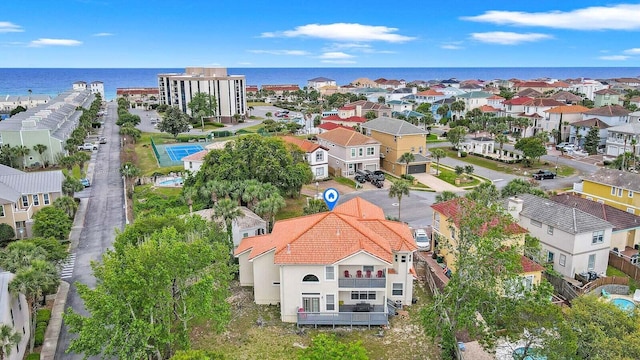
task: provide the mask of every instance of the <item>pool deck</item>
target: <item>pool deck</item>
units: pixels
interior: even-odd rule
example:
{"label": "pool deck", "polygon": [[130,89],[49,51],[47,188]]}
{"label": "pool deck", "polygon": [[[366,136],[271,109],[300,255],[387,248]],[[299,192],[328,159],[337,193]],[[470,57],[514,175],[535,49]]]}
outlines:
{"label": "pool deck", "polygon": [[[166,176],[164,177],[160,177],[156,179],[155,186],[160,187],[182,187],[183,183],[182,177],[180,176]],[[179,183],[163,184],[162,183],[162,182],[169,181],[173,180],[174,181],[178,179],[181,179]]]}

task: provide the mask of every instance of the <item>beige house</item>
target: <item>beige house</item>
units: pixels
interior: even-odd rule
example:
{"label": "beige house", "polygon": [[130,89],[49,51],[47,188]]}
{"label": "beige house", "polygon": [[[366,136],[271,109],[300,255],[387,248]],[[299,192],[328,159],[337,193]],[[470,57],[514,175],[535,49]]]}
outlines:
{"label": "beige house", "polygon": [[336,176],[351,176],[355,175],[356,170],[368,170],[373,171],[378,170],[380,155],[380,142],[368,136],[363,135],[355,131],[339,127],[332,130],[321,133],[317,137],[319,145],[328,150],[328,166],[330,173]]}
{"label": "beige house", "polygon": [[59,170],[51,171],[32,172],[26,173],[0,164],[0,223],[5,223],[11,226],[15,231],[17,239],[28,238],[32,236],[33,215],[39,210],[44,207],[53,204],[54,200],[62,195],[62,183],[64,179],[63,173]]}
{"label": "beige house", "polygon": [[280,304],[281,321],[303,325],[348,325],[379,326],[388,324],[389,304],[411,304],[415,271],[413,267],[413,256],[417,248],[409,227],[403,223],[386,220],[382,209],[360,198],[355,198],[337,206],[333,211],[277,221],[271,234],[243,239],[234,254],[239,259],[239,278],[241,286],[252,286],[256,304]]}
{"label": "beige house", "polygon": [[[380,157],[382,161],[382,166],[386,171],[397,175],[429,172],[431,161],[426,148],[426,140],[427,132],[412,124],[407,121],[385,117],[380,117],[365,123],[361,126],[365,134],[375,139],[381,143],[381,150]],[[400,157],[405,153],[410,153],[414,155],[414,160],[407,165],[405,162],[400,161]]]}
{"label": "beige house", "polygon": [[365,117],[367,113],[372,112],[378,117],[384,116],[391,117],[392,109],[386,105],[364,100],[359,100],[354,102],[349,103],[338,109],[338,116],[343,119],[353,117],[355,116],[360,117]]}

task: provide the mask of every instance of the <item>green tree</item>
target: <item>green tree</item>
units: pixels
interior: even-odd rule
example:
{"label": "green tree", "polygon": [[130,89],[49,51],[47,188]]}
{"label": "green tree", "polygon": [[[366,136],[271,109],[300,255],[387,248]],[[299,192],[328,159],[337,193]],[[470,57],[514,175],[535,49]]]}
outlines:
{"label": "green tree", "polygon": [[61,240],[67,240],[72,226],[72,222],[65,211],[53,206],[48,207],[45,207],[34,214],[33,219],[34,217],[33,231],[36,236],[51,237]]}
{"label": "green tree", "polygon": [[400,162],[406,163],[405,164],[405,174],[407,174],[408,176],[409,164],[415,160],[415,155],[409,152],[406,152],[402,154],[398,160]]}
{"label": "green tree", "polygon": [[161,132],[165,132],[171,134],[176,140],[178,135],[178,134],[188,132],[190,129],[190,123],[188,115],[185,114],[176,107],[169,107],[165,113],[163,120],[159,123],[157,127]]}
{"label": "green tree", "polygon": [[73,197],[69,196],[62,196],[54,200],[53,206],[63,211],[67,214],[70,219],[73,219],[76,212],[78,208],[78,204]]}
{"label": "green tree", "polygon": [[186,220],[173,219],[169,226],[168,218],[159,218],[160,228],[148,229],[152,233],[141,238],[138,228],[128,229],[117,235],[113,250],[108,250],[103,256],[101,262],[92,264],[97,281],[94,289],[82,284],[76,284],[87,312],[86,317],[69,308],[63,317],[71,332],[77,334],[66,351],[104,358],[139,359],[167,359],[176,351],[188,349],[190,333],[194,322],[206,319],[211,330],[218,332],[224,329],[230,318],[229,289],[235,268],[228,263],[230,249],[225,244],[224,235],[216,230],[209,229],[203,220],[191,217]]}
{"label": "green tree", "polygon": [[504,144],[508,142],[508,138],[506,135],[502,134],[498,134],[495,138],[495,143],[496,141],[499,145],[499,151],[500,149],[499,157],[501,160],[503,153]]}
{"label": "green tree", "polygon": [[423,114],[431,113],[431,104],[426,102],[419,104],[418,106],[415,111],[416,111]]}
{"label": "green tree", "polygon": [[451,105],[450,109],[458,115],[458,117],[460,117],[460,113],[465,110],[465,105],[464,101],[460,100],[454,101]]}
{"label": "green tree", "polygon": [[502,188],[501,193],[501,197],[506,198],[522,194],[530,194],[542,197],[547,197],[543,190],[536,187],[534,182],[529,181],[519,178],[517,178],[510,181],[506,186]]}
{"label": "green tree", "polygon": [[398,198],[398,221],[401,221],[401,203],[403,196],[410,196],[410,185],[408,181],[404,180],[399,180],[393,182],[389,189],[388,197],[393,198]]}
{"label": "green tree", "polygon": [[303,209],[303,215],[308,215],[328,211],[328,208],[325,202],[321,199],[316,199],[310,198],[308,199],[308,203]]}
{"label": "green tree", "polygon": [[445,202],[460,197],[454,192],[445,190],[435,196],[435,203]]}
{"label": "green tree", "polygon": [[19,344],[22,338],[21,334],[14,331],[12,327],[6,324],[0,324],[0,360],[6,359],[10,356],[12,351],[14,347]]}
{"label": "green tree", "polygon": [[461,126],[457,126],[449,131],[447,134],[447,139],[452,145],[454,149],[458,149],[458,147],[464,140],[467,133],[467,131],[465,127]]}
{"label": "green tree", "polygon": [[519,150],[528,158],[538,161],[540,157],[547,154],[546,148],[543,142],[540,138],[534,137],[530,137],[526,138],[523,138],[517,141],[515,145],[515,149]]}
{"label": "green tree", "polygon": [[217,101],[214,95],[201,92],[197,92],[192,98],[187,106],[191,111],[192,116],[197,119],[199,118],[201,121],[202,131],[204,131],[204,117],[214,116],[217,106]]}
{"label": "green tree", "polygon": [[437,108],[436,112],[441,118],[440,123],[442,124],[446,124],[447,120],[448,121],[449,107],[447,104],[442,104]]}
{"label": "green tree", "polygon": [[277,193],[273,193],[265,199],[258,202],[255,209],[256,213],[263,217],[269,224],[269,229],[271,230],[275,223],[275,217],[276,213],[286,206],[286,203],[284,199],[281,195]]}
{"label": "green tree", "polygon": [[91,157],[90,153],[84,152],[77,152],[77,153],[72,156],[72,157],[77,165],[79,166],[81,173],[85,174],[84,167],[84,166],[86,162],[90,161]]}
{"label": "green tree", "polygon": [[30,151],[31,150],[27,147],[23,145],[17,145],[12,148],[12,152],[13,150],[15,154],[15,157],[20,159],[21,168],[24,169],[26,165],[25,162],[25,157],[29,155]]}
{"label": "green tree", "polygon": [[473,173],[475,169],[473,166],[474,165],[465,165],[464,167],[464,171],[470,178]]}
{"label": "green tree", "polygon": [[85,188],[79,180],[69,176],[65,176],[65,180],[63,180],[62,187],[62,191],[64,195],[69,196],[73,196],[75,192],[81,191]]}
{"label": "green tree", "polygon": [[136,143],[137,140],[141,138],[142,133],[141,130],[140,130],[129,124],[126,124],[119,128],[119,134],[126,138],[132,139],[132,143]]}
{"label": "green tree", "polygon": [[468,193],[467,192],[466,197],[472,200],[476,203],[486,206],[490,206],[497,203],[500,200],[501,196],[500,192],[492,182],[483,182]]}
{"label": "green tree", "polygon": [[17,107],[10,111],[10,117],[11,117],[21,112],[23,112],[27,110],[26,108],[20,105],[17,106]]}
{"label": "green tree", "polygon": [[237,202],[231,199],[226,198],[218,201],[214,204],[213,208],[213,212],[214,220],[218,219],[222,220],[225,229],[227,233],[227,238],[229,248],[233,248],[233,222],[244,215],[240,208],[238,206]]}
{"label": "green tree", "polygon": [[436,160],[436,176],[439,176],[439,160],[446,157],[446,153],[443,149],[439,149],[437,148],[432,150],[431,149],[431,154]]}
{"label": "green tree", "polygon": [[15,273],[22,268],[28,267],[34,260],[46,260],[48,255],[46,249],[40,247],[33,242],[27,241],[16,241],[8,244],[0,253],[0,266],[3,270]]}
{"label": "green tree", "polygon": [[365,113],[364,117],[368,120],[372,120],[376,118],[377,116],[375,112],[373,111],[369,111]]}
{"label": "green tree", "polygon": [[585,150],[590,154],[588,155],[593,155],[597,154],[597,149],[600,142],[599,133],[599,129],[596,127],[591,127],[588,132],[585,139],[585,145],[584,143]]}
{"label": "green tree", "polygon": [[141,170],[132,163],[130,162],[126,162],[120,167],[120,171],[121,175],[125,177],[128,188],[129,184],[131,186],[131,190],[126,190],[130,198],[132,197],[133,193],[135,179],[141,174]]}
{"label": "green tree", "polygon": [[0,245],[4,246],[5,244],[16,237],[15,231],[13,227],[5,223],[0,223]]}
{"label": "green tree", "polygon": [[366,350],[360,341],[345,343],[338,341],[334,334],[327,335],[327,334],[320,333],[313,338],[310,346],[302,351],[298,357],[299,360],[365,360],[369,359]]}
{"label": "green tree", "polygon": [[42,167],[44,168],[46,162],[43,155],[46,150],[48,149],[46,145],[42,144],[37,144],[33,146],[34,151],[36,151],[39,155],[40,159],[42,162]]}

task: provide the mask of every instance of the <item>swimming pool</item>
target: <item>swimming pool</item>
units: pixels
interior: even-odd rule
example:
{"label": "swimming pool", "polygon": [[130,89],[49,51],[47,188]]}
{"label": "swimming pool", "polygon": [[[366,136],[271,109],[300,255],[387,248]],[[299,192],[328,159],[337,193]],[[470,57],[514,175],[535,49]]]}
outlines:
{"label": "swimming pool", "polygon": [[176,186],[181,185],[183,184],[183,180],[182,177],[174,177],[176,178],[172,178],[158,182],[157,185],[162,186]]}
{"label": "swimming pool", "polygon": [[615,305],[619,308],[624,311],[631,312],[635,309],[635,304],[631,301],[627,299],[621,298],[616,298],[611,300],[611,303]]}
{"label": "swimming pool", "polygon": [[524,347],[520,347],[518,348],[517,348],[513,351],[512,356],[514,360],[546,360],[547,358],[546,356],[538,354],[537,353],[536,349],[530,348],[528,349],[527,354],[527,355],[523,357],[525,353],[525,349]]}

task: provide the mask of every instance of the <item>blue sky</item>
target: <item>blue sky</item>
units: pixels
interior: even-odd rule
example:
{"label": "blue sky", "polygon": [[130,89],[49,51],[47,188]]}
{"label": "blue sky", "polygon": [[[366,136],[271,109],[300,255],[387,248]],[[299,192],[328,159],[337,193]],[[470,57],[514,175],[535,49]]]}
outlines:
{"label": "blue sky", "polygon": [[300,1],[268,0],[249,1],[209,0],[127,0],[4,0],[0,17],[0,67],[137,68],[181,68],[187,66],[261,67],[523,67],[640,66],[640,2],[568,1],[466,0],[394,2],[373,0],[367,1],[344,0]]}

